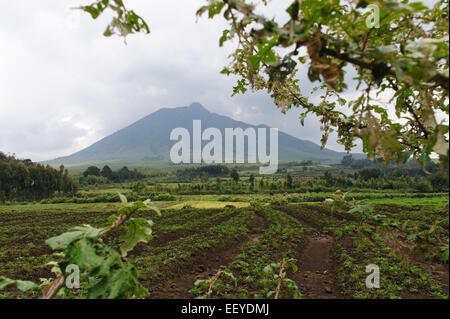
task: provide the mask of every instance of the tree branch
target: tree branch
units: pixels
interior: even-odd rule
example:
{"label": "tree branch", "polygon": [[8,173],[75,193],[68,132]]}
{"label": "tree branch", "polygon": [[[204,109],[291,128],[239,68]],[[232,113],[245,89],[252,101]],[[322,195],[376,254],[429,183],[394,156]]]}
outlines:
{"label": "tree branch", "polygon": [[[62,287],[64,283],[64,277],[63,275],[59,275],[52,283],[49,288],[44,294],[42,298],[43,299],[52,299]],[[105,235],[112,230],[118,227],[131,217],[131,215],[121,215],[120,218],[109,227],[105,229],[99,233],[98,237],[101,237]]]}
{"label": "tree branch", "polygon": [[[420,129],[424,134],[426,140],[428,137],[428,132],[422,123],[418,115],[417,115],[409,102],[410,101],[405,100],[405,104],[408,109],[408,110],[412,115],[414,118]],[[398,92],[399,88],[397,84],[392,81],[392,79],[388,79],[388,81],[391,85],[394,90]]]}
{"label": "tree branch", "polygon": [[[369,70],[374,71],[377,66],[374,63],[356,59],[351,57],[345,53],[340,53],[332,49],[325,47],[321,48],[321,53],[350,63]],[[434,82],[448,92],[449,92],[449,79],[441,74],[437,74],[432,78],[428,81]],[[386,71],[386,75],[391,75],[395,76],[395,71],[391,69]]]}

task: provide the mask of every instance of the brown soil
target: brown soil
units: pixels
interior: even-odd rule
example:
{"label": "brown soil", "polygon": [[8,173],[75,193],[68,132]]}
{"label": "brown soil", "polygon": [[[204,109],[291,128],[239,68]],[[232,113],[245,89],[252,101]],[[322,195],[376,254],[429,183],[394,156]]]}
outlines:
{"label": "brown soil", "polygon": [[331,252],[333,244],[333,238],[328,234],[315,231],[312,234],[308,245],[301,255],[299,263],[299,271],[294,275],[294,279],[296,282],[305,299],[327,299],[342,298],[341,294],[334,283],[333,262]]}
{"label": "brown soil", "polygon": [[332,236],[326,231],[320,231],[321,226],[319,221],[314,219],[307,215],[300,214],[285,207],[278,207],[276,208],[287,213],[301,222],[303,226],[312,229],[311,235],[307,247],[301,253],[298,263],[298,271],[291,276],[297,284],[302,294],[304,299],[328,299],[343,298],[343,296],[335,284],[335,278],[332,251],[334,240]]}
{"label": "brown soil", "polygon": [[188,290],[194,287],[194,282],[198,279],[207,279],[216,274],[218,270],[232,262],[246,244],[250,242],[255,242],[259,240],[259,237],[265,226],[264,218],[259,215],[256,220],[255,231],[249,237],[237,244],[231,245],[225,249],[214,249],[197,258],[184,267],[183,273],[174,274],[174,276],[165,280],[165,283],[154,286],[153,284],[149,297],[153,299],[186,299],[192,297]]}

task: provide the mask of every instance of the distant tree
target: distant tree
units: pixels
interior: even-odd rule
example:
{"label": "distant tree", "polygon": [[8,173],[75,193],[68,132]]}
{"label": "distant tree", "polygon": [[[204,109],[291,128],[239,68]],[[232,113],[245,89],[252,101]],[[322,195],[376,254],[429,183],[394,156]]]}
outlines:
{"label": "distant tree", "polygon": [[434,174],[428,177],[428,181],[429,181],[434,191],[448,191],[449,189],[449,182],[448,171],[447,174],[437,173]]}
{"label": "distant tree", "polygon": [[130,178],[130,171],[127,166],[122,167],[118,172],[118,175],[121,181],[126,180]]}
{"label": "distant tree", "polygon": [[413,184],[413,187],[419,192],[425,193],[432,192],[433,188],[431,184],[428,180],[424,180],[421,178],[417,179],[416,178]]}
{"label": "distant tree", "polygon": [[10,166],[8,162],[4,161],[0,161],[0,200],[3,202],[7,199],[9,198],[11,190],[12,183],[12,171]]}
{"label": "distant tree", "polygon": [[240,178],[236,168],[233,168],[230,173],[230,177],[234,180],[233,181],[237,183],[239,181],[239,177]]}
{"label": "distant tree", "polygon": [[332,174],[327,170],[326,172],[325,170],[324,176],[325,182],[326,180],[326,185],[328,186],[332,186],[334,183],[334,178]]}
{"label": "distant tree", "polygon": [[347,155],[345,155],[341,161],[341,163],[343,166],[350,167],[352,164],[354,159],[353,158],[351,154]]}
{"label": "distant tree", "polygon": [[102,168],[101,175],[101,176],[106,178],[110,180],[111,180],[113,176],[113,172],[111,168],[107,165],[106,165]]}
{"label": "distant tree", "polygon": [[292,188],[293,179],[290,173],[289,172],[286,176],[286,182],[287,188],[290,188],[288,189]]}
{"label": "distant tree", "polygon": [[21,160],[17,159],[12,155],[7,156],[0,152],[0,201],[13,200],[36,200],[52,196],[56,192],[70,193],[75,191],[70,177],[67,170],[62,164],[58,170],[46,165],[36,164],[28,160]]}
{"label": "distant tree", "polygon": [[250,174],[249,178],[250,190],[251,191],[253,192],[254,190],[255,184],[254,186],[255,182],[255,178],[254,174]]}
{"label": "distant tree", "polygon": [[264,181],[261,177],[260,181],[259,186],[260,184],[260,189],[264,189],[264,185],[265,185]]}
{"label": "distant tree", "polygon": [[300,165],[301,166],[309,166],[313,165],[313,162],[310,160],[305,160],[301,162]]}
{"label": "distant tree", "polygon": [[144,194],[146,190],[146,186],[145,185],[142,181],[137,181],[132,187],[133,192],[138,193],[136,194],[142,195]]}
{"label": "distant tree", "polygon": [[100,176],[101,172],[99,168],[95,166],[90,166],[83,172],[83,176],[85,177],[90,176]]}
{"label": "distant tree", "polygon": [[376,179],[383,175],[382,171],[380,169],[376,168],[366,168],[359,171],[359,174],[363,180],[367,180],[373,178],[371,179]]}
{"label": "distant tree", "polygon": [[201,172],[200,175],[200,180],[204,183],[206,183],[207,182],[209,177],[208,173],[204,172]]}
{"label": "distant tree", "polygon": [[222,192],[222,181],[220,177],[217,177],[216,180],[216,185],[218,192]]}

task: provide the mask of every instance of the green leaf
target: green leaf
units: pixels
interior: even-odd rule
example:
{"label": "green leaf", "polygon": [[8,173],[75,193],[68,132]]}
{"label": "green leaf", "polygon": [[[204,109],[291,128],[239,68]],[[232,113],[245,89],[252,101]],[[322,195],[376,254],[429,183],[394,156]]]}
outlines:
{"label": "green leaf", "polygon": [[223,30],[222,36],[220,37],[219,42],[219,46],[222,47],[224,43],[227,39],[227,37],[230,31],[226,29],[227,30]]}
{"label": "green leaf", "polygon": [[148,199],[143,202],[146,208],[150,209],[156,212],[158,216],[161,216],[161,213],[158,207],[149,199]]}
{"label": "green leaf", "polygon": [[219,3],[215,3],[209,6],[208,11],[208,18],[213,18],[215,15],[220,14],[220,13],[223,8],[225,4],[224,2],[217,2]]}
{"label": "green leaf", "polygon": [[1,290],[8,286],[12,284],[15,284],[16,282],[16,281],[3,276],[1,277],[0,278],[0,290]]}
{"label": "green leaf", "polygon": [[120,247],[121,253],[124,258],[127,254],[130,251],[140,242],[148,243],[148,241],[152,239],[152,228],[151,230],[152,222],[148,221],[142,218],[135,218],[127,221],[124,226],[123,232],[119,239],[123,241]]}
{"label": "green leaf", "polygon": [[33,282],[29,281],[27,281],[17,280],[16,283],[17,288],[20,290],[24,292],[31,291],[38,291],[41,289],[39,285]]}
{"label": "green leaf", "polygon": [[[108,273],[109,265],[108,263],[105,263],[105,257],[101,255],[102,250],[99,252],[96,251],[102,246],[94,247],[94,242],[92,239],[84,238],[70,244],[63,259],[59,264],[61,269],[65,269],[69,264],[74,264],[78,266],[81,271],[87,271],[93,274],[98,275],[104,275]],[[111,253],[103,254],[110,257]],[[114,258],[108,260],[110,264]],[[108,252],[108,249],[102,251],[104,252]]]}
{"label": "green leaf", "polygon": [[118,193],[121,201],[123,205],[127,205],[128,203],[126,196],[120,193]]}
{"label": "green leaf", "polygon": [[148,290],[139,283],[136,270],[133,265],[125,265],[122,263],[120,268],[114,268],[110,270],[109,274],[97,282],[94,286],[89,289],[88,296],[89,299],[94,299],[104,297],[111,299],[121,298],[142,297],[148,294]]}
{"label": "green leaf", "polygon": [[90,14],[93,19],[96,19],[101,14],[103,10],[99,10],[92,5],[88,6],[86,6],[80,7],[80,9]]}
{"label": "green leaf", "polygon": [[96,243],[92,238],[83,238],[70,244],[63,259],[59,264],[62,270],[69,264],[75,264],[79,266],[84,275],[87,275],[89,281],[94,282],[94,284],[88,291],[88,298],[120,298],[141,297],[149,292],[139,283],[136,269],[130,264],[125,264],[122,260],[120,255],[113,249],[100,243]]}
{"label": "green leaf", "polygon": [[202,288],[200,289],[205,289],[209,287],[209,280],[203,280],[199,279],[195,281],[194,285],[197,287]]}
{"label": "green leaf", "polygon": [[46,244],[50,246],[54,250],[58,250],[65,249],[73,242],[82,238],[93,238],[97,237],[104,228],[94,228],[89,225],[83,225],[83,227],[79,226],[73,228],[69,230],[69,232],[64,233],[58,236],[53,237],[46,240]]}
{"label": "green leaf", "polygon": [[286,11],[290,16],[292,20],[296,20],[298,19],[299,7],[299,3],[298,1],[294,1],[288,8]]}
{"label": "green leaf", "polygon": [[41,289],[39,285],[35,283],[30,281],[14,280],[10,279],[6,277],[2,276],[1,278],[0,276],[0,290],[4,289],[5,288],[10,285],[16,285],[18,289],[22,291],[22,292],[33,291],[38,291]]}

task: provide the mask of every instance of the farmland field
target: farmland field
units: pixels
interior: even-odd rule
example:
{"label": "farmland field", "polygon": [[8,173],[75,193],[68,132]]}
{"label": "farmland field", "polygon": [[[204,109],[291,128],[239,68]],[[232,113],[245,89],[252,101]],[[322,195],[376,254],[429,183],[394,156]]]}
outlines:
{"label": "farmland field", "polygon": [[[296,260],[298,271],[288,270],[287,275],[297,286],[302,298],[448,298],[448,261],[444,263],[449,233],[448,196],[443,194],[432,197],[400,197],[384,198],[378,194],[365,199],[376,206],[370,216],[361,216],[349,213],[345,207],[334,211],[322,201],[293,200],[299,194],[291,194],[284,196],[263,196],[237,195],[230,198],[222,196],[182,196],[173,201],[156,201],[162,212],[161,218],[148,211],[143,210],[136,213],[137,217],[151,218],[155,223],[153,227],[154,239],[147,244],[139,243],[127,258],[137,267],[140,281],[149,291],[148,298],[205,298],[206,291],[196,281],[212,277],[221,270],[233,276],[219,276],[208,298],[268,298],[278,283],[264,271],[267,265],[291,258]],[[106,226],[108,217],[118,211],[119,203],[55,203],[55,204],[0,205],[0,275],[39,282],[40,278],[54,278],[49,266],[42,266],[54,259],[51,249],[44,243],[47,238],[63,233],[73,226],[88,224],[98,227]],[[370,289],[366,287],[366,266],[376,264],[380,271],[380,288]],[[29,292],[25,295],[14,287],[10,286],[0,292],[0,298],[40,297]],[[280,298],[293,298],[295,290],[286,286],[281,289]],[[118,236],[113,232],[104,239],[115,247],[118,243]],[[81,289],[74,294],[82,295],[83,283]],[[254,205],[255,197],[262,204]]]}

